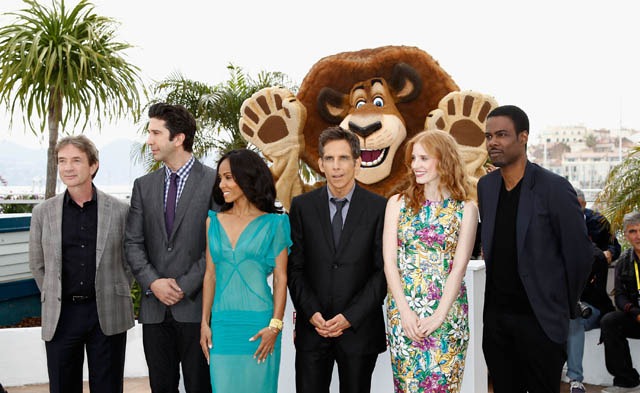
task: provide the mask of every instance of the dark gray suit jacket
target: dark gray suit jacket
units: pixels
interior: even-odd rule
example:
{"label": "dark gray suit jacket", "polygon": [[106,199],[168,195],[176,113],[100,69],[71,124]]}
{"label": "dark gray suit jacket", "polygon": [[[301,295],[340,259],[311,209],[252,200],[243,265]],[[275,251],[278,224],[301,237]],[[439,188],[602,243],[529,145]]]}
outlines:
{"label": "dark gray suit jacket", "polygon": [[[528,161],[522,181],[517,214],[516,235],[519,274],[536,318],[547,335],[553,342],[562,343],[567,340],[569,318],[575,314],[576,305],[591,270],[591,264],[593,259],[591,242],[588,237],[584,217],[573,188],[567,180]],[[502,184],[501,172],[497,170],[482,177],[478,184],[478,193],[481,223],[481,236],[484,259],[488,273],[492,268],[492,248],[499,195]]]}
{"label": "dark gray suit jacket", "polygon": [[[293,243],[288,264],[288,284],[291,298],[297,312],[296,323],[295,345],[298,350],[313,351],[333,341],[346,352],[358,354],[383,352],[386,348],[386,341],[382,305],[386,292],[386,282],[383,269],[382,250],[382,233],[386,203],[385,199],[356,185],[343,228],[339,247],[335,249],[330,221],[327,188],[323,187],[294,198],[291,205],[290,218],[292,239]],[[328,320],[341,312],[352,325],[342,336],[331,339],[319,336],[309,321],[314,312],[319,312]]]}
{"label": "dark gray suit jacket", "polygon": [[[123,236],[128,208],[126,203],[96,189],[97,196],[98,216],[96,244],[96,270],[95,285],[97,309],[101,329],[105,335],[112,335],[124,332],[134,325],[134,320],[130,289],[133,278],[124,257]],[[31,271],[41,292],[42,312],[42,338],[49,342],[54,336],[58,323],[61,310],[62,284],[61,278],[62,260],[62,220],[64,197],[63,193],[41,203],[34,208],[31,221],[29,248],[29,262]]]}
{"label": "dark gray suit jacket", "polygon": [[161,323],[165,316],[166,306],[151,294],[143,295],[154,280],[161,278],[175,278],[186,297],[170,308],[175,321],[184,322],[199,323],[201,319],[202,295],[201,290],[205,267],[206,230],[205,225],[208,210],[212,208],[212,192],[216,176],[215,171],[196,160],[190,173],[178,202],[172,234],[168,237],[165,229],[164,206],[164,187],[165,167],[137,179],[134,184],[125,234],[125,251],[127,260],[135,277],[143,290],[139,319],[140,323]]}

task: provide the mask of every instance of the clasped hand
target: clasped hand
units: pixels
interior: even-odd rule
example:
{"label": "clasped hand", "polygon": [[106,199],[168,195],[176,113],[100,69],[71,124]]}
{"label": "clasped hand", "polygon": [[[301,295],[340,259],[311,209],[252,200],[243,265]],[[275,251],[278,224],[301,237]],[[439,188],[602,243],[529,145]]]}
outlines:
{"label": "clasped hand", "polygon": [[320,312],[316,312],[309,321],[315,328],[315,329],[319,335],[326,338],[330,338],[337,337],[343,334],[344,330],[348,329],[351,325],[349,321],[345,318],[343,314],[338,314],[329,320],[325,320]]}
{"label": "clasped hand", "polygon": [[412,310],[401,312],[401,321],[402,327],[407,337],[414,341],[419,341],[427,337],[440,327],[444,320],[441,318],[435,315],[428,316],[424,318],[419,318],[417,314]]}
{"label": "clasped hand", "polygon": [[171,306],[181,301],[184,296],[184,294],[174,278],[161,278],[157,279],[151,283],[150,288],[156,298],[160,301],[167,306]]}

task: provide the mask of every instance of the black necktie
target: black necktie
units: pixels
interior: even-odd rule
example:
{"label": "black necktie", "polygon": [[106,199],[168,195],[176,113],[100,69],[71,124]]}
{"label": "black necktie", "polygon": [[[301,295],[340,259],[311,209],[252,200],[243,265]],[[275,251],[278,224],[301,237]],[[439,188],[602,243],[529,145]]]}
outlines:
{"label": "black necktie", "polygon": [[336,206],[336,212],[332,219],[332,228],[334,240],[334,244],[337,249],[339,243],[343,225],[342,209],[347,204],[347,199],[341,199],[331,198],[331,202]]}
{"label": "black necktie", "polygon": [[175,216],[177,193],[177,179],[178,177],[176,173],[171,173],[169,183],[169,188],[166,202],[165,217],[165,222],[166,226],[167,236],[170,237],[173,227],[174,220]]}

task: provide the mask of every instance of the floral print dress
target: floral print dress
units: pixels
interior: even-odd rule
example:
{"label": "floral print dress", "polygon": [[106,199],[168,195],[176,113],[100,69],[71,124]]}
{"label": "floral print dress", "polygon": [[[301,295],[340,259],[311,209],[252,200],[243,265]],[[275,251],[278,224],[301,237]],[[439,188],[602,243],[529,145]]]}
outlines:
{"label": "floral print dress", "polygon": [[[447,199],[441,202],[426,201],[417,215],[411,213],[402,201],[398,225],[398,240],[397,263],[405,296],[410,307],[421,318],[432,315],[437,308],[443,293],[447,277],[451,271],[465,202]],[[468,321],[468,304],[465,285],[463,281],[458,297],[454,302],[443,324],[426,338],[420,341],[413,341],[406,336],[402,328],[400,313],[390,291],[387,297],[387,305],[388,333],[395,392],[460,392],[466,351],[469,338]]]}

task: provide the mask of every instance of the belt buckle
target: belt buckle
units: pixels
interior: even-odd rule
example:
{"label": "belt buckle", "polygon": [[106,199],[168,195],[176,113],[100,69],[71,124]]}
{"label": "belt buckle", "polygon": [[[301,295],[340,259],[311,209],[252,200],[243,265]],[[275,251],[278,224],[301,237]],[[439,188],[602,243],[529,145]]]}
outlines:
{"label": "belt buckle", "polygon": [[88,296],[74,295],[70,298],[72,298],[72,302],[76,303],[80,302],[85,301],[88,299]]}

